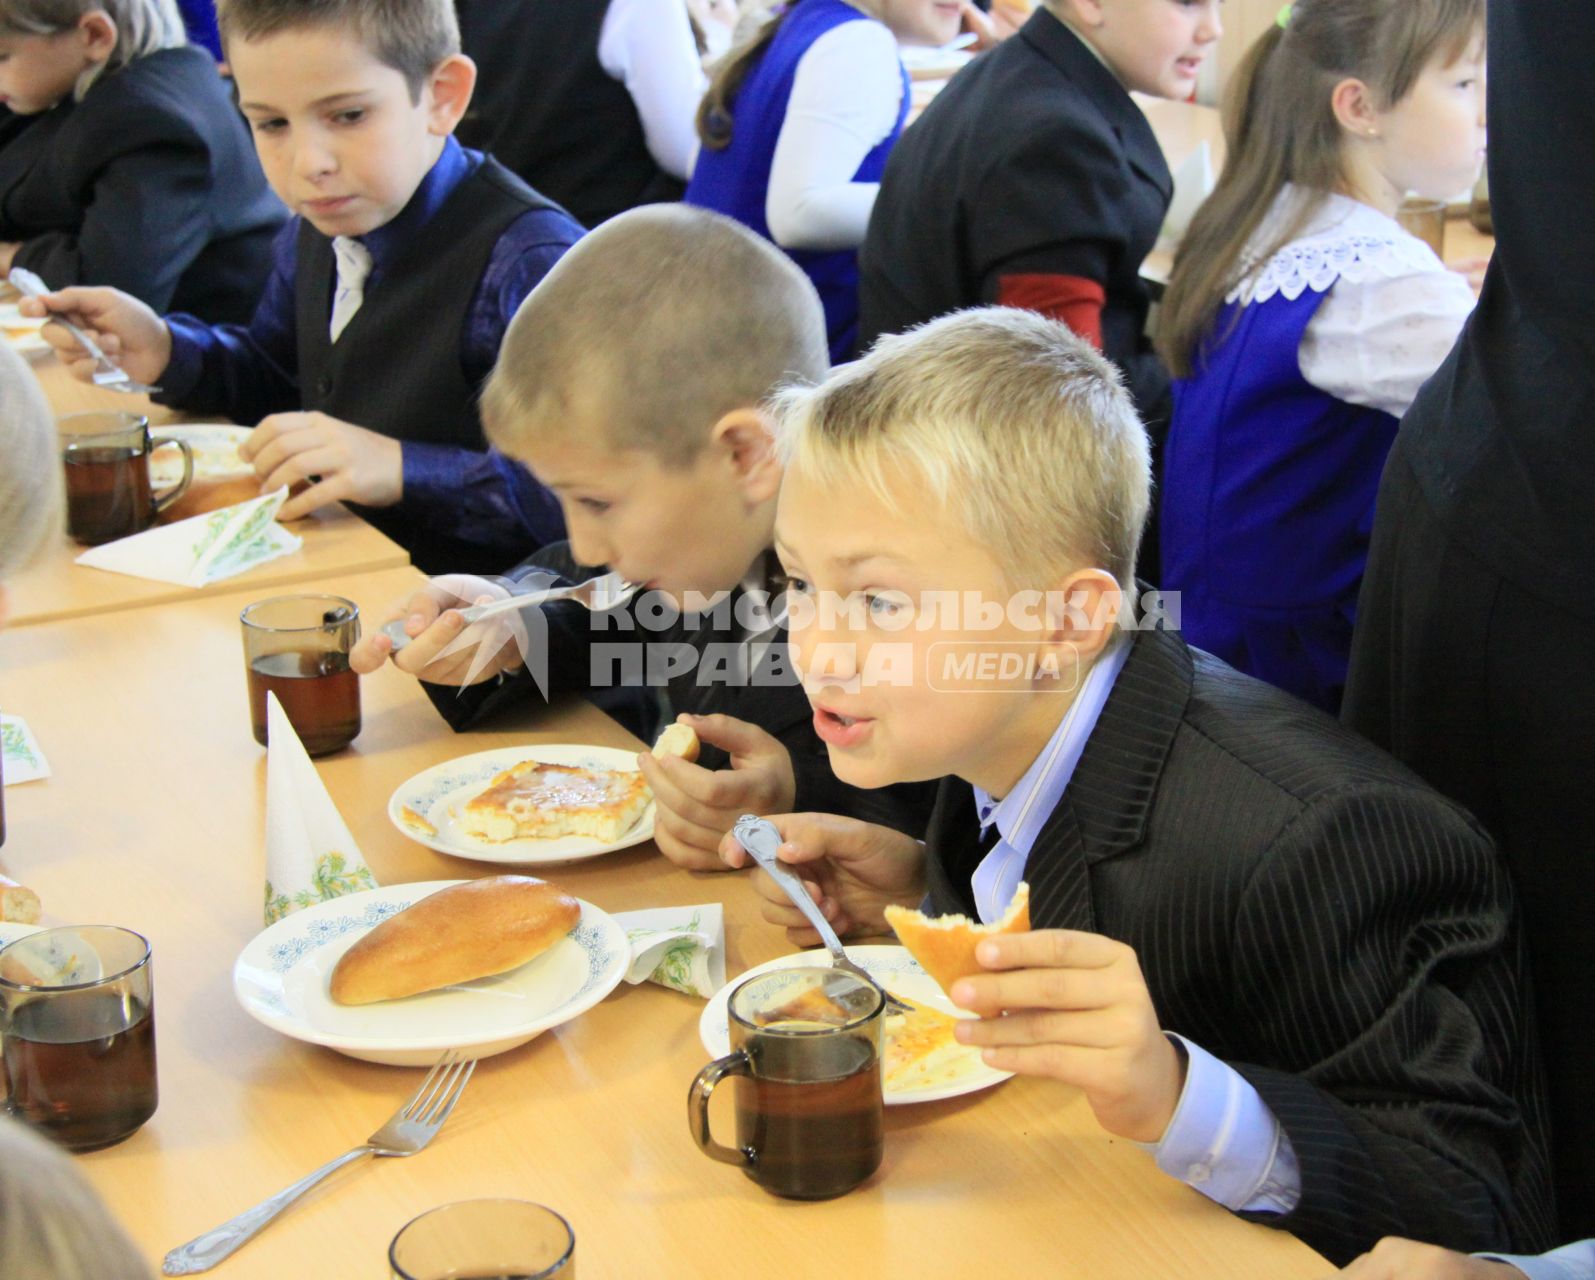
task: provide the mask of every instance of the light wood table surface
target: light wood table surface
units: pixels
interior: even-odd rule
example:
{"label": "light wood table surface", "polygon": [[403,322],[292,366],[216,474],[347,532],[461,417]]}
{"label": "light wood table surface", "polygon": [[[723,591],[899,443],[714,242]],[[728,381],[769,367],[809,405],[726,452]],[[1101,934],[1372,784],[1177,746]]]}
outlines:
{"label": "light wood table surface", "polygon": [[[84,549],[62,534],[33,565],[9,582],[11,603],[10,626],[20,626],[189,599],[201,595],[271,594],[276,589],[326,576],[390,568],[409,564],[409,552],[339,504],[286,527],[304,540],[300,550],[239,575],[198,589],[118,574],[72,563]],[[151,403],[147,397],[112,392],[77,381],[51,356],[32,364],[56,415],[106,410],[145,413],[155,428],[185,420],[173,410]]]}
{"label": "light wood table surface", "polygon": [[[684,1116],[687,1085],[707,1057],[697,1038],[700,1001],[655,986],[621,987],[591,1012],[519,1049],[483,1062],[448,1126],[424,1153],[344,1171],[216,1271],[220,1277],[380,1277],[389,1238],[415,1213],[455,1199],[503,1195],[549,1203],[574,1223],[582,1277],[841,1277],[1045,1276],[1089,1280],[1292,1280],[1326,1275],[1331,1268],[1292,1237],[1238,1220],[1164,1175],[1134,1145],[1104,1136],[1075,1092],[1018,1078],[965,1099],[890,1110],[884,1172],[854,1194],[818,1205],[779,1201],[694,1149]],[[152,1261],[365,1138],[416,1085],[418,1071],[369,1065],[280,1037],[249,1019],[232,998],[233,959],[262,926],[264,755],[249,733],[235,603],[201,598],[142,611],[137,629],[110,615],[0,632],[0,703],[32,724],[54,771],[50,780],[9,788],[6,871],[37,888],[55,921],[111,921],[140,930],[153,940],[162,1103],[151,1123],[125,1143],[79,1161]],[[319,768],[379,882],[475,876],[493,868],[436,855],[396,833],[383,814],[391,790],[421,768],[469,752],[530,740],[632,745],[613,722],[579,701],[530,712],[522,726],[454,736],[409,679],[392,668],[364,682],[364,731],[351,748]],[[556,880],[607,910],[724,901],[730,975],[792,949],[757,913],[746,876],[682,873],[648,845],[557,870]],[[409,569],[318,582],[359,601],[370,625],[420,577]],[[722,1099],[713,1116],[724,1139],[732,1110]]]}

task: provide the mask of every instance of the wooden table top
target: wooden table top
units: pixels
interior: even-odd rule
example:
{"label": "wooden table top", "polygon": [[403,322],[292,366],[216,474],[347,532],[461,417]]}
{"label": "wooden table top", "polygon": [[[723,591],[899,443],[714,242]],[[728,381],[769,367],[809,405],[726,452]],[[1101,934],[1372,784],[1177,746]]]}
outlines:
{"label": "wooden table top", "polygon": [[[198,589],[123,575],[72,563],[84,549],[62,534],[30,567],[9,582],[11,605],[10,626],[20,626],[189,599],[199,595],[269,595],[276,589],[322,577],[408,565],[408,551],[339,505],[285,527],[304,540],[301,549],[243,574]],[[146,413],[155,427],[182,421],[182,416],[143,397],[111,392],[77,381],[51,356],[32,365],[57,415],[102,410]]]}
{"label": "wooden table top", "polygon": [[[1046,1274],[1088,1280],[1206,1278],[1277,1280],[1324,1276],[1331,1268],[1291,1236],[1242,1222],[1163,1174],[1134,1145],[1105,1136],[1073,1090],[1021,1078],[958,1100],[890,1110],[884,1172],[855,1193],[820,1205],[779,1201],[694,1149],[684,1116],[687,1085],[707,1057],[696,1035],[701,1002],[655,986],[622,987],[583,1017],[482,1065],[445,1131],[423,1154],[342,1172],[217,1270],[224,1278],[381,1276],[388,1240],[414,1214],[454,1199],[503,1195],[549,1203],[574,1223],[582,1276],[915,1277]],[[271,1194],[362,1139],[415,1087],[418,1072],[366,1064],[280,1037],[244,1015],[231,994],[231,964],[261,927],[265,754],[249,733],[236,601],[200,596],[141,611],[137,629],[111,614],[0,632],[0,704],[29,720],[54,770],[49,780],[8,788],[6,871],[40,891],[48,919],[120,922],[153,942],[162,1106],[130,1140],[78,1162],[151,1259]],[[536,740],[634,746],[614,723],[580,701],[529,711],[523,723],[470,736],[451,734],[410,679],[391,669],[364,681],[364,730],[352,747],[318,766],[379,882],[485,875],[493,868],[436,855],[395,832],[383,814],[391,789],[423,767],[480,749]],[[728,974],[789,951],[784,935],[759,920],[746,876],[682,873],[647,845],[555,871],[568,889],[608,910],[723,901],[727,915]],[[420,579],[409,569],[326,579],[316,586],[357,600],[371,626]],[[714,1119],[723,1136],[731,1107],[718,1102]]]}

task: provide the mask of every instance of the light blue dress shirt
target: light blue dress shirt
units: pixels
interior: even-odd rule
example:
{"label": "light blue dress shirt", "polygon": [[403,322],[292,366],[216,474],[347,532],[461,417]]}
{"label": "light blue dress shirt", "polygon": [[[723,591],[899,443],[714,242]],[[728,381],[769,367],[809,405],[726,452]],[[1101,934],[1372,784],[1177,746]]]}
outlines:
{"label": "light blue dress shirt", "polygon": [[1482,1254],[1477,1256],[1490,1260],[1508,1263],[1525,1273],[1529,1280],[1595,1280],[1595,1238],[1571,1244],[1542,1255],[1533,1257],[1499,1254]]}
{"label": "light blue dress shirt", "polygon": [[[1287,1134],[1253,1087],[1236,1070],[1179,1035],[1168,1033],[1187,1055],[1187,1077],[1174,1116],[1159,1143],[1148,1145],[1161,1169],[1232,1210],[1284,1213],[1294,1208],[1300,1197],[1300,1168]],[[979,919],[988,924],[1002,917],[1024,877],[1031,849],[1068,785],[1132,646],[1123,642],[1096,661],[1045,747],[1008,795],[999,800],[976,786],[973,790],[983,837],[994,822],[1000,838],[978,865],[971,879]]]}

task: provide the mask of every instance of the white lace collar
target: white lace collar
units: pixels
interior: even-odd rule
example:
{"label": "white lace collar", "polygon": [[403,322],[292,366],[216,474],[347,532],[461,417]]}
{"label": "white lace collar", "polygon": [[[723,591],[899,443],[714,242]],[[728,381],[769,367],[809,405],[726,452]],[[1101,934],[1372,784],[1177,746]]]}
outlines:
{"label": "white lace collar", "polygon": [[[1247,265],[1243,279],[1226,297],[1226,302],[1259,303],[1280,294],[1292,302],[1309,289],[1322,294],[1342,278],[1351,283],[1445,270],[1444,264],[1427,244],[1407,232],[1392,218],[1345,195],[1331,194],[1303,232],[1258,266]],[[1271,243],[1305,194],[1292,184],[1283,190],[1242,256],[1242,262],[1253,263],[1259,250]]]}

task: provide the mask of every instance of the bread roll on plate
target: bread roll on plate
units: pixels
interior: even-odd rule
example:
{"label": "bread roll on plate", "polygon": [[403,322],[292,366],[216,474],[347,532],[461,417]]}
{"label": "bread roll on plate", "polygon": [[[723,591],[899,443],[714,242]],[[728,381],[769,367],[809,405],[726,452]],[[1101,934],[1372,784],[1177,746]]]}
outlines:
{"label": "bread roll on plate", "polygon": [[983,939],[996,935],[1029,931],[1028,884],[1021,882],[1005,915],[993,924],[979,924],[962,915],[928,917],[918,911],[892,905],[885,908],[885,918],[903,944],[930,976],[947,992],[958,978],[985,972],[975,957],[975,949]]}
{"label": "bread roll on plate", "polygon": [[652,753],[656,758],[668,755],[677,755],[690,762],[697,761],[700,750],[700,741],[695,731],[688,725],[679,722],[668,725],[662,732],[652,748]]}
{"label": "bread roll on plate", "polygon": [[41,906],[39,897],[34,891],[0,874],[0,921],[13,923],[36,924],[39,919]]}
{"label": "bread roll on plate", "polygon": [[339,1004],[357,1005],[401,998],[513,970],[552,947],[581,921],[580,903],[553,884],[531,877],[507,875],[489,877],[450,887],[426,897],[381,923],[357,942],[337,962],[330,977],[330,997]]}

